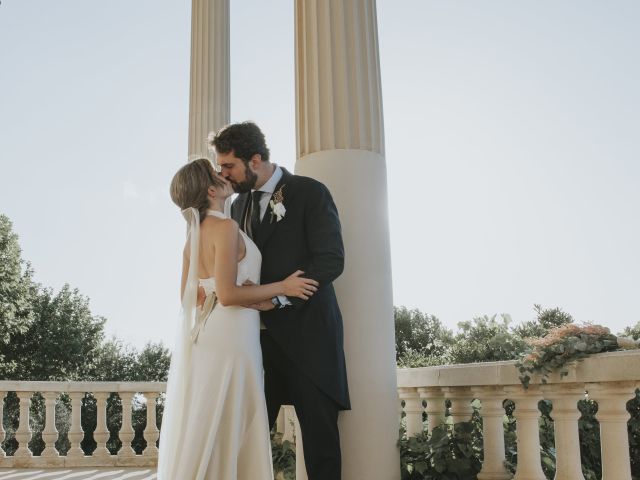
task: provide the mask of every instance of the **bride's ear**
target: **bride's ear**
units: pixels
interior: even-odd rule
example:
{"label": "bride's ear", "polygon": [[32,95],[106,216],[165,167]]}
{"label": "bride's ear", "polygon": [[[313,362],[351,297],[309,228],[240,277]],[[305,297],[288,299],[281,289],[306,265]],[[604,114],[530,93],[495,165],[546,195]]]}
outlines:
{"label": "bride's ear", "polygon": [[217,194],[214,186],[209,186],[207,192],[207,196],[211,199],[215,199],[217,196]]}

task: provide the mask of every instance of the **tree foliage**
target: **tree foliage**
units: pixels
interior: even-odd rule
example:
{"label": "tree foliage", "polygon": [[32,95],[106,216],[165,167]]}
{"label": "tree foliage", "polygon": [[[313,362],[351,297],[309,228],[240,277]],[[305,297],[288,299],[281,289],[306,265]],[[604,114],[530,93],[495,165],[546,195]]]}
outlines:
{"label": "tree foliage", "polygon": [[33,321],[32,300],[32,271],[29,264],[23,261],[17,235],[12,230],[12,222],[4,215],[0,214],[0,374],[3,378],[15,370],[17,365],[4,357],[5,349],[14,335],[25,333]]}
{"label": "tree foliage", "polygon": [[448,363],[448,353],[453,341],[453,333],[443,325],[437,317],[425,314],[416,309],[410,310],[405,307],[394,307],[395,322],[396,356],[398,365],[407,368]]}

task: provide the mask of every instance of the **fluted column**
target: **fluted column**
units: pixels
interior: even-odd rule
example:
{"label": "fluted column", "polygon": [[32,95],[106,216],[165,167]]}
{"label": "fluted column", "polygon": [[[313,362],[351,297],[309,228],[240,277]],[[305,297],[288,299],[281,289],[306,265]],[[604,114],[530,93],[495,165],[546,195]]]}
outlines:
{"label": "fluted column", "polygon": [[421,398],[421,399],[426,401],[426,406],[425,410],[427,414],[428,430],[429,434],[432,433],[433,429],[443,423],[445,412],[444,395],[439,387],[422,387],[417,389]]}
{"label": "fluted column", "polygon": [[135,452],[132,446],[132,441],[135,435],[132,425],[132,405],[134,393],[128,392],[120,392],[119,395],[121,399],[122,407],[122,425],[119,436],[122,443],[122,446],[118,453],[119,458],[135,456]]}
{"label": "fluted column", "polygon": [[345,349],[352,409],[339,415],[344,479],[390,480],[400,478],[399,458],[396,442],[398,432],[395,351],[387,202],[387,190],[375,0],[295,0],[295,14],[297,173],[318,179],[330,189],[339,210],[346,253],[345,269],[335,286],[344,321]]}
{"label": "fluted column", "polygon": [[189,125],[189,144],[188,153],[190,159],[209,156],[207,138],[209,132],[216,131],[229,122],[230,112],[230,81],[229,0],[192,0],[192,7],[190,87]]}
{"label": "fluted column", "polygon": [[159,437],[159,429],[157,428],[156,417],[156,401],[157,393],[153,392],[143,394],[147,401],[147,423],[144,431],[144,435],[147,445],[143,453],[144,456],[152,456],[157,457],[158,451],[156,444]]}
{"label": "fluted column", "polygon": [[506,480],[511,478],[511,474],[504,465],[505,461],[504,426],[503,421],[505,413],[503,402],[505,395],[501,388],[496,389],[490,388],[481,388],[474,391],[482,403],[481,410],[483,425],[483,440],[484,458],[481,471],[478,475],[478,480]]}
{"label": "fluted column", "polygon": [[43,394],[45,401],[45,425],[42,434],[42,438],[45,443],[45,448],[40,455],[43,457],[57,457],[60,455],[54,446],[58,436],[58,432],[55,425],[55,410],[56,400],[58,395],[54,392],[46,392]]}
{"label": "fluted column", "polygon": [[627,425],[630,415],[626,407],[627,402],[634,398],[635,387],[634,383],[624,383],[611,385],[602,383],[587,387],[590,397],[598,402],[598,409],[596,417],[600,424],[600,434],[602,469],[602,480],[631,480],[629,437]]}
{"label": "fluted column", "polygon": [[544,389],[546,398],[551,399],[553,406],[550,415],[554,422],[554,427],[556,454],[556,469],[555,480],[585,480],[582,472],[578,423],[581,414],[577,407],[577,402],[584,398],[584,388],[579,386],[564,387],[558,384]]}
{"label": "fluted column", "polygon": [[[81,445],[84,435],[81,420],[81,410],[84,393],[80,392],[70,392],[69,396],[71,400],[71,424],[68,432],[68,436],[70,444],[70,448],[67,453],[67,459],[78,458],[82,458],[84,455]],[[98,431],[99,424],[99,420],[96,429]],[[98,448],[101,446],[98,442]],[[94,439],[96,436],[94,432]]]}
{"label": "fluted column", "polygon": [[21,459],[28,459],[32,457],[32,453],[27,445],[31,439],[32,433],[29,424],[29,412],[31,401],[32,392],[16,392],[20,402],[19,425],[14,437],[18,442],[18,447],[14,454],[14,457],[19,466]]}
{"label": "fluted column", "polygon": [[[106,445],[110,435],[107,424],[107,401],[110,396],[110,392],[97,392],[93,394],[96,401],[96,408],[97,422],[93,437],[97,444],[95,451],[93,452],[93,456],[103,459],[111,457],[111,454]],[[123,405],[123,428],[125,415]],[[124,450],[124,440],[122,447]]]}
{"label": "fluted column", "polygon": [[528,391],[520,387],[514,387],[507,390],[508,395],[515,403],[514,417],[516,418],[517,450],[518,459],[517,470],[513,480],[547,480],[541,467],[539,426],[540,412],[538,404],[542,399],[542,394],[536,387],[529,387]]}

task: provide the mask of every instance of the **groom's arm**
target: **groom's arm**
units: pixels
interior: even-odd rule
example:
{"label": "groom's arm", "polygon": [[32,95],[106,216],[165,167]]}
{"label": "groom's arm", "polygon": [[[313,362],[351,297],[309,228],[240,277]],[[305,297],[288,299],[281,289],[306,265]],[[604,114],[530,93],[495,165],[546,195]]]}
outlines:
{"label": "groom's arm", "polygon": [[[338,212],[329,190],[319,182],[313,182],[305,188],[309,191],[304,214],[304,224],[307,247],[310,254],[310,261],[300,269],[304,271],[304,277],[313,279],[319,282],[321,288],[329,284],[342,274],[344,267],[344,249]],[[298,308],[304,305],[305,301],[298,298],[287,297],[293,307]]]}

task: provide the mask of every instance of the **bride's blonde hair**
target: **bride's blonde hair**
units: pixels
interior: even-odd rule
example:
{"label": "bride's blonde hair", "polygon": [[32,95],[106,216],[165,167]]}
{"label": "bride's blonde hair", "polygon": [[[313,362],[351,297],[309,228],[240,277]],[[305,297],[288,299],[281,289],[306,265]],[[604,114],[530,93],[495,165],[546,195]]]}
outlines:
{"label": "bride's blonde hair", "polygon": [[223,187],[224,183],[218,178],[211,162],[206,158],[200,158],[188,163],[179,169],[172,179],[170,187],[170,195],[173,202],[182,210],[192,207],[198,209],[200,216],[200,221],[202,221],[206,215],[206,211],[209,207],[208,190],[209,186],[218,187]]}

